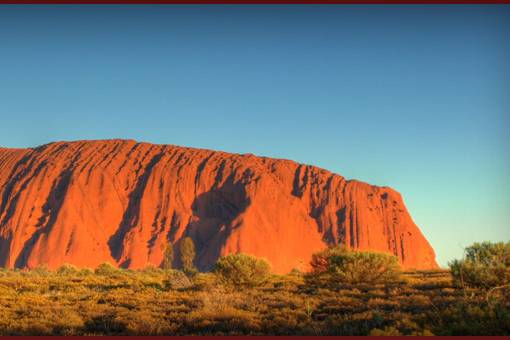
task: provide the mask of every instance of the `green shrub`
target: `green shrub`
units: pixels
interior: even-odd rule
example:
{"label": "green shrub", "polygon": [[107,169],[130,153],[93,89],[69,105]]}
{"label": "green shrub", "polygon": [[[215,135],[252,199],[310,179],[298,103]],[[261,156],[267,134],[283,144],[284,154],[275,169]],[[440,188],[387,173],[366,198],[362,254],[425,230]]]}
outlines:
{"label": "green shrub", "polygon": [[109,276],[118,273],[119,269],[118,269],[114,266],[111,264],[107,262],[105,262],[101,264],[95,269],[95,274],[100,275]]}
{"label": "green shrub", "polygon": [[69,264],[64,264],[57,269],[57,274],[64,276],[71,275],[75,275],[79,273],[79,269],[73,265]]}
{"label": "green shrub", "polygon": [[503,242],[494,243],[490,242],[484,242],[480,243],[475,243],[465,249],[464,259],[452,261],[449,265],[454,281],[457,285],[474,287],[487,288],[510,284],[510,242],[505,243]]}
{"label": "green shrub", "polygon": [[266,282],[270,275],[271,269],[269,263],[265,260],[241,253],[239,254],[233,254],[220,258],[214,267],[213,271],[223,283],[235,286],[248,287],[254,287]]}
{"label": "green shrub", "polygon": [[94,271],[92,269],[88,268],[84,268],[80,269],[78,274],[81,276],[86,276],[93,275],[94,273]]}
{"label": "green shrub", "polygon": [[400,277],[401,269],[397,258],[388,254],[372,252],[350,251],[343,248],[335,247],[313,255],[311,264],[313,269],[312,274],[328,274],[331,281],[353,284],[366,283],[384,283],[398,280]]}
{"label": "green shrub", "polygon": [[334,247],[327,248],[323,250],[312,255],[312,258],[310,264],[312,268],[313,273],[318,274],[327,272],[329,268],[329,260],[331,256],[344,254],[348,250],[342,246],[336,246]]}

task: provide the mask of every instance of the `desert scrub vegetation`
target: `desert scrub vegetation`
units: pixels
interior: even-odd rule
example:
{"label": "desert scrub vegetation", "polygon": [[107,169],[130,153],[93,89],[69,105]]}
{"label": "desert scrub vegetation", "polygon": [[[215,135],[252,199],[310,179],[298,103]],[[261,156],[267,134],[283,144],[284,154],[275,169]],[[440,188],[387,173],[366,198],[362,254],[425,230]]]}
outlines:
{"label": "desert scrub vegetation", "polygon": [[[14,270],[0,269],[0,335],[272,335],[510,335],[510,301],[503,289],[489,300],[485,297],[488,289],[478,286],[459,286],[449,270],[413,271],[399,272],[399,278],[369,282],[354,280],[334,280],[322,270],[318,276],[294,271],[287,275],[274,275],[263,269],[259,271],[260,260],[249,257],[237,256],[219,260],[221,267],[229,270],[189,275],[179,270],[150,267],[138,270],[121,269],[105,264],[95,269],[82,269],[67,265],[52,271],[42,267],[31,270]],[[230,280],[239,268],[246,273],[257,273],[256,280],[246,284]],[[344,254],[344,250],[332,249],[329,253]]]}
{"label": "desert scrub vegetation", "polygon": [[503,288],[510,285],[510,242],[505,243],[503,242],[494,243],[490,242],[477,243],[465,248],[464,258],[452,261],[449,265],[452,275],[456,284],[460,286],[464,286],[477,287],[489,289],[499,287]]}
{"label": "desert scrub vegetation", "polygon": [[334,284],[337,283],[366,284],[392,282],[400,279],[401,269],[397,258],[388,254],[373,252],[366,252],[350,250],[340,246],[327,249],[313,255],[311,263],[312,270],[309,277],[325,277]]}
{"label": "desert scrub vegetation", "polygon": [[220,258],[213,269],[213,273],[216,274],[219,280],[224,283],[236,287],[253,287],[258,286],[267,281],[270,275],[271,268],[269,264],[266,260],[240,253],[241,254],[233,254]]}

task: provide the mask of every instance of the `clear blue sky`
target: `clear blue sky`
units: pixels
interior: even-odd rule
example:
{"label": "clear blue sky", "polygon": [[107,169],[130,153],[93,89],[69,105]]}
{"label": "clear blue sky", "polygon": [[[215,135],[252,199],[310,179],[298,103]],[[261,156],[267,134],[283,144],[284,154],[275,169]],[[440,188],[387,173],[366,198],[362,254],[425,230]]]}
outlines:
{"label": "clear blue sky", "polygon": [[440,265],[462,254],[462,247],[480,240],[509,241],[510,237],[510,6],[227,6],[0,6],[0,145],[7,147],[34,146],[57,140],[124,138],[286,158],[320,166],[350,178],[393,187],[402,193],[411,214],[437,252]]}

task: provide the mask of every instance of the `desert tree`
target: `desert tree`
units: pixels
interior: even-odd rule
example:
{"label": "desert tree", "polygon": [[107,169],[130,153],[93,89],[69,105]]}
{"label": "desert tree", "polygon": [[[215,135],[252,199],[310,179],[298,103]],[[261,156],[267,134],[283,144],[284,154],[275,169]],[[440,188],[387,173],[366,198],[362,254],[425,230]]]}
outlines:
{"label": "desert tree", "polygon": [[180,258],[182,263],[182,267],[185,272],[190,272],[195,270],[194,262],[196,254],[195,247],[195,245],[191,237],[185,237],[182,242],[180,246]]}
{"label": "desert tree", "polygon": [[171,243],[167,243],[164,247],[163,255],[163,259],[161,264],[161,268],[165,270],[167,270],[172,269],[174,258],[174,254],[173,247]]}

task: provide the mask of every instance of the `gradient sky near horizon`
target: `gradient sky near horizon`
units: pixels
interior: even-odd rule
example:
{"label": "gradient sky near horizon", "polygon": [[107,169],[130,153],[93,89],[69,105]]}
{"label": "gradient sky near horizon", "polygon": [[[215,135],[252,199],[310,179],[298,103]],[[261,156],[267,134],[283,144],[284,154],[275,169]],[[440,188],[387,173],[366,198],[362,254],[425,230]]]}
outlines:
{"label": "gradient sky near horizon", "polygon": [[0,147],[29,147],[59,140],[123,138],[285,158],[322,167],[345,176],[400,190],[410,213],[436,251],[440,266],[461,255],[463,247],[480,240],[510,241],[510,5],[467,6],[373,5],[347,6],[246,6],[127,6],[0,6]]}

